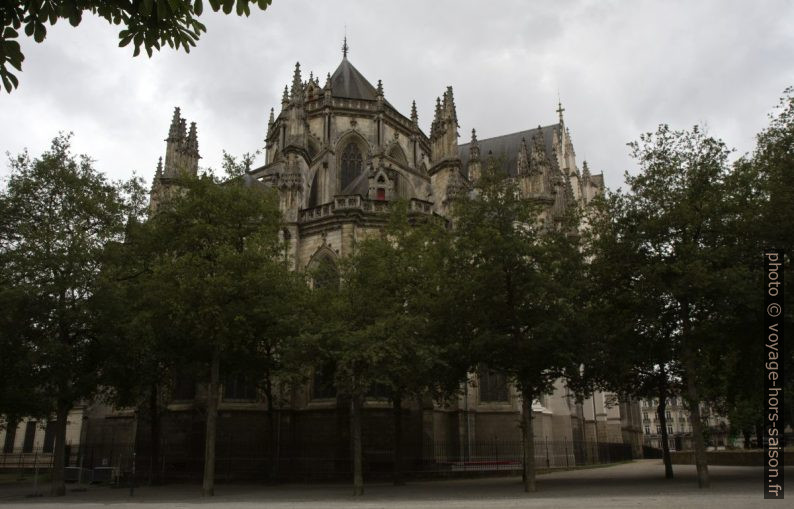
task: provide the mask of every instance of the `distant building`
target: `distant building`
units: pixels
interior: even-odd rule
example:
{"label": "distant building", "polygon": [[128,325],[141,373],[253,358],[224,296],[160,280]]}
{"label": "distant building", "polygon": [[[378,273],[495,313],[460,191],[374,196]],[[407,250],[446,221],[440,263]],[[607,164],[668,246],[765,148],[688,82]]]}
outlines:
{"label": "distant building", "polygon": [[[692,439],[692,430],[689,411],[685,408],[683,398],[675,395],[667,399],[666,410],[666,421],[668,440],[670,450],[689,450],[693,448]],[[716,413],[706,405],[701,404],[701,413],[703,426],[707,433],[706,446],[719,448],[738,445],[737,441],[730,438],[729,433],[730,427],[728,419]],[[658,415],[658,399],[645,399],[640,401],[640,409],[642,413],[643,444],[656,448],[662,448],[662,425]]]}

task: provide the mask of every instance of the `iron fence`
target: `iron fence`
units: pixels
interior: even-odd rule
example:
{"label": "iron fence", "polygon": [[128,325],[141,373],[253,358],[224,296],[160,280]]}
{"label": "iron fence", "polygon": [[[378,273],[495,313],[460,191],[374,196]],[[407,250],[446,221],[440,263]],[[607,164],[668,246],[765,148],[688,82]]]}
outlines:
{"label": "iron fence", "polygon": [[[369,479],[388,478],[397,470],[405,477],[453,476],[468,473],[521,473],[523,466],[524,450],[522,440],[486,440],[459,441],[428,440],[404,443],[399,449],[399,469],[395,469],[395,449],[389,444],[364,444],[364,473]],[[216,452],[216,477],[219,481],[248,480],[274,481],[297,480],[303,481],[345,479],[352,475],[352,463],[349,443],[303,441],[287,445],[281,444],[273,451],[262,443],[230,439],[218,440]],[[158,458],[152,457],[148,444],[139,444],[136,449],[124,444],[88,444],[66,447],[67,480],[87,482],[120,481],[134,476],[139,483],[154,480],[195,480],[201,478],[204,464],[203,444],[192,443],[174,444],[162,443]],[[535,464],[537,469],[563,469],[633,460],[631,445],[619,443],[598,443],[564,440],[559,441],[539,439],[534,442]],[[21,449],[0,453],[0,472],[46,470],[53,466],[53,454],[36,450],[24,453]]]}

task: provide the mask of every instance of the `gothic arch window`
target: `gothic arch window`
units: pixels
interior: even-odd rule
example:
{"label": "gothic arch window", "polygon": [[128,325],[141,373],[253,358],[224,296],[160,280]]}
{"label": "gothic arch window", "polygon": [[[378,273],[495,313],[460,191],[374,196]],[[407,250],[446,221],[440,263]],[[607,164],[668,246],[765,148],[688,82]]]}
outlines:
{"label": "gothic arch window", "polygon": [[335,259],[328,248],[321,248],[321,251],[314,256],[308,267],[310,273],[312,277],[313,288],[318,289],[334,289],[339,287],[339,273]]}
{"label": "gothic arch window", "polygon": [[408,165],[408,161],[403,150],[399,145],[395,143],[390,149],[388,153],[388,156],[401,164],[406,166]]}
{"label": "gothic arch window", "polygon": [[341,159],[341,171],[340,188],[342,192],[361,174],[363,167],[363,160],[362,153],[357,143],[350,141],[345,147],[342,152]]}
{"label": "gothic arch window", "polygon": [[509,402],[507,378],[504,374],[493,370],[482,364],[479,370],[479,383],[480,401],[485,402]]}

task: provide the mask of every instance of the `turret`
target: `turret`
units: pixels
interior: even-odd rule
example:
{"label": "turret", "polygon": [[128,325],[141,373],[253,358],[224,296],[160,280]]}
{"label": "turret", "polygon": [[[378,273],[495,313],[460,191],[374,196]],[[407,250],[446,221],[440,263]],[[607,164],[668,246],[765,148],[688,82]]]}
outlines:
{"label": "turret", "polygon": [[291,148],[301,150],[306,150],[308,145],[308,126],[304,100],[304,88],[301,79],[300,64],[296,62],[292,83],[286,117],[286,139],[284,145],[285,151]]}
{"label": "turret", "polygon": [[324,96],[324,102],[327,106],[331,104],[332,95],[332,91],[331,76],[328,72],[326,80],[323,90]]}
{"label": "turret", "polygon": [[435,164],[446,159],[453,159],[458,157],[457,139],[458,137],[458,124],[452,88],[450,85],[443,95],[443,100],[437,99],[435,116],[431,130],[431,134],[430,138],[432,157]]}
{"label": "turret", "polygon": [[175,177],[177,174],[177,170],[179,163],[182,140],[182,133],[181,126],[183,121],[179,107],[175,107],[167,137],[165,140],[167,144],[166,149],[165,164],[163,176],[168,177]]}
{"label": "turret", "polygon": [[270,148],[272,144],[269,140],[271,140],[274,128],[275,120],[274,114],[274,110],[272,107],[270,110],[268,121],[266,136],[265,140],[266,144],[266,148]]}
{"label": "turret", "polygon": [[481,166],[480,153],[480,149],[476,134],[476,130],[472,128],[472,135],[469,149],[468,178],[471,183],[476,183],[480,178],[482,169]]}
{"label": "turret", "polygon": [[529,150],[526,141],[526,139],[522,137],[517,157],[516,168],[516,174],[520,177],[524,177],[529,175],[530,164],[529,163]]}
{"label": "turret", "polygon": [[200,159],[196,124],[195,122],[191,122],[189,131],[182,151],[183,153],[183,165],[182,171],[189,175],[196,176],[198,173],[198,160]]}
{"label": "turret", "polygon": [[530,175],[528,192],[532,194],[550,195],[553,190],[551,175],[551,166],[545,148],[544,134],[541,126],[538,126],[537,130],[532,134],[529,146],[529,171]]}
{"label": "turret", "polygon": [[300,66],[299,62],[296,62],[291,89],[290,90],[290,101],[292,105],[298,104],[302,104],[304,98],[303,95],[303,83],[302,85]]}

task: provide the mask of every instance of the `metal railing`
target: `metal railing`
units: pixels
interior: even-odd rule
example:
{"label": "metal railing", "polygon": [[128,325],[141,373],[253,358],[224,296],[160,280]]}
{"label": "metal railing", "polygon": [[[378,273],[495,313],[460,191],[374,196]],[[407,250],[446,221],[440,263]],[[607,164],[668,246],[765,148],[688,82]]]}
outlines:
{"label": "metal railing", "polygon": [[[232,437],[219,437],[216,448],[216,479],[221,480],[321,480],[347,478],[353,473],[349,442],[301,441],[293,443],[282,443],[272,452],[266,437],[261,440],[237,440]],[[201,478],[204,464],[203,440],[198,436],[179,444],[161,443],[159,458],[152,458],[148,443],[139,443],[136,449],[124,444],[86,444],[67,448],[66,465],[71,469],[67,479],[88,481],[108,481],[129,478],[134,466],[136,481],[143,482],[154,479],[189,480]],[[441,440],[407,441],[401,445],[399,472],[408,477],[427,477],[476,472],[485,473],[506,472],[521,473],[523,466],[523,443],[519,440],[494,439],[473,441]],[[538,439],[534,443],[536,469],[566,469],[633,460],[631,446],[627,444]],[[393,444],[371,443],[364,442],[364,474],[369,478],[388,478],[395,472]],[[0,471],[48,470],[53,465],[53,454],[39,451],[23,452],[16,450],[0,454]]]}

